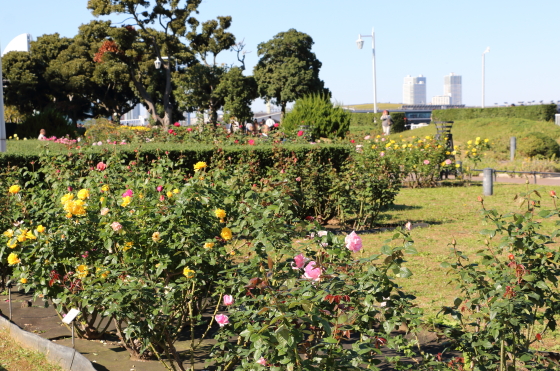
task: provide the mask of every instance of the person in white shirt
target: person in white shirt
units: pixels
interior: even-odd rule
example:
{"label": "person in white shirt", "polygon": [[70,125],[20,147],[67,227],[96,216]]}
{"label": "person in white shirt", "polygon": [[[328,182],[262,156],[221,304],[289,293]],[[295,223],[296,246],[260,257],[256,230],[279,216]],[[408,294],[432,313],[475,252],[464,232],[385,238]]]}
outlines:
{"label": "person in white shirt", "polygon": [[268,119],[267,119],[265,123],[268,128],[271,129],[274,127],[275,122],[271,117],[270,115]]}
{"label": "person in white shirt", "polygon": [[46,133],[45,129],[40,129],[40,133],[38,137],[39,140],[46,140]]}

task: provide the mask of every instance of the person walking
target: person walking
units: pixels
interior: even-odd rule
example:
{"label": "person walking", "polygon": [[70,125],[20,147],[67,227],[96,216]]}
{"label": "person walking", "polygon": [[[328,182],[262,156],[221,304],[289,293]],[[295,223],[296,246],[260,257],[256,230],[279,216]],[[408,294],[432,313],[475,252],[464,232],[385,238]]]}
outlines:
{"label": "person walking", "polygon": [[390,133],[391,127],[393,123],[392,119],[389,113],[389,111],[385,110],[384,109],[382,116],[381,115],[383,134],[385,135],[389,135]]}

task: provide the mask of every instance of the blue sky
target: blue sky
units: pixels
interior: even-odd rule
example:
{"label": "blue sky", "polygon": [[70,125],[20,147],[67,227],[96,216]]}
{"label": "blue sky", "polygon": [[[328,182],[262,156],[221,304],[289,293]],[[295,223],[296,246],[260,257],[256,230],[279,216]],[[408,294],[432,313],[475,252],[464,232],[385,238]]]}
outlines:
{"label": "blue sky", "polygon": [[[518,0],[459,0],[453,1],[431,0],[351,0],[345,1],[323,0],[319,1],[301,0],[203,0],[198,18],[202,21],[221,15],[230,15],[234,18],[231,30],[239,40],[245,39],[249,53],[246,59],[249,73],[258,60],[257,45],[272,38],[277,33],[293,28],[309,34],[315,41],[313,50],[323,65],[320,76],[333,93],[334,99],[345,104],[372,103],[371,42],[366,38],[363,50],[358,50],[355,42],[359,33],[369,34],[375,26],[376,39],[377,90],[378,102],[402,102],[402,79],[407,75],[417,76],[421,74],[427,77],[427,98],[443,94],[443,76],[453,72],[463,77],[463,102],[468,105],[481,105],[481,54],[488,46],[492,49],[486,56],[486,106],[523,101],[560,101],[560,27],[558,23],[560,0],[535,0],[530,2]],[[94,18],[86,8],[87,0],[24,0],[14,1],[0,0],[0,41],[3,49],[14,36],[30,32],[34,37],[56,32],[69,37],[75,35],[79,25]],[[218,62],[232,63],[236,60],[233,53],[225,52]],[[125,19],[123,15],[111,17],[115,21]]]}

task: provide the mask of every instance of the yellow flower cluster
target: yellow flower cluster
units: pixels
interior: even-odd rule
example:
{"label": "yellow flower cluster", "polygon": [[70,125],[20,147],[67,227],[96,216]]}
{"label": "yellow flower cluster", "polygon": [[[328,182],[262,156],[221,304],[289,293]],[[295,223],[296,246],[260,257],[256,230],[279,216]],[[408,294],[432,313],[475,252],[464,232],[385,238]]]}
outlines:
{"label": "yellow flower cluster", "polygon": [[[74,195],[71,193],[66,193],[60,200],[63,207],[66,212],[66,218],[70,218],[75,215],[78,216],[82,216],[86,215],[86,211],[84,202],[82,199],[74,200]],[[82,189],[80,192],[82,197],[87,193],[89,198],[89,193],[86,188],[86,190]],[[87,192],[81,192],[85,190]]]}
{"label": "yellow flower cluster", "polygon": [[121,206],[124,207],[128,206],[131,202],[132,201],[132,197],[128,196],[124,196],[126,197],[123,197],[122,201]]}
{"label": "yellow flower cluster", "polygon": [[[18,229],[15,231],[11,230],[13,229],[9,229],[2,234],[9,239],[5,245],[12,249],[17,247],[18,242],[24,243],[22,242],[36,240],[37,236],[31,230],[25,229]],[[40,233],[44,232],[45,228],[41,225],[37,227],[37,232]]]}
{"label": "yellow flower cluster", "polygon": [[205,243],[204,246],[205,249],[212,249],[214,247],[215,243]]}
{"label": "yellow flower cluster", "polygon": [[119,130],[123,130],[138,131],[150,131],[151,129],[147,127],[143,126],[119,126]]}
{"label": "yellow flower cluster", "polygon": [[90,194],[88,190],[86,189],[80,189],[82,190],[78,191],[77,196],[80,200],[84,200],[90,197]]}
{"label": "yellow flower cluster", "polygon": [[215,216],[221,220],[223,223],[226,216],[227,215],[225,210],[221,209],[216,209],[214,212]]}
{"label": "yellow flower cluster", "polygon": [[88,274],[88,267],[85,265],[80,265],[75,269],[77,270],[77,274],[79,278],[85,278]]}

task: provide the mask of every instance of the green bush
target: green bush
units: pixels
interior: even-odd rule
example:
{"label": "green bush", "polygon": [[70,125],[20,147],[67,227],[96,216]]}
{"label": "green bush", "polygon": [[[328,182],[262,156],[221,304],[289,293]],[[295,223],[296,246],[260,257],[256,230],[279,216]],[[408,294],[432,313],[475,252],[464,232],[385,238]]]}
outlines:
{"label": "green bush", "polygon": [[315,136],[333,138],[337,137],[343,138],[349,129],[351,118],[350,113],[332,103],[326,95],[310,95],[296,101],[292,111],[287,114],[283,123],[283,127],[286,132],[292,132],[297,130],[302,125],[307,125],[311,127]]}
{"label": "green bush", "polygon": [[470,119],[503,117],[520,118],[543,121],[549,121],[553,120],[557,110],[557,104],[549,104],[547,105],[537,105],[525,106],[503,107],[481,108],[466,108],[456,109],[434,110],[433,113],[434,120],[441,121],[466,120]]}
{"label": "green bush", "polygon": [[47,138],[52,136],[61,137],[68,135],[75,138],[77,130],[76,127],[61,114],[53,109],[47,109],[45,111],[31,115],[21,124],[17,125],[14,134],[21,138],[37,138],[41,129],[45,129]]}
{"label": "green bush", "polygon": [[555,140],[540,132],[532,132],[518,139],[517,149],[522,155],[530,157],[542,157],[549,158],[558,156],[560,151],[560,147]]}

